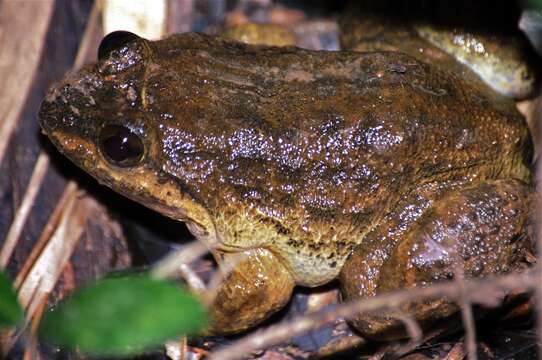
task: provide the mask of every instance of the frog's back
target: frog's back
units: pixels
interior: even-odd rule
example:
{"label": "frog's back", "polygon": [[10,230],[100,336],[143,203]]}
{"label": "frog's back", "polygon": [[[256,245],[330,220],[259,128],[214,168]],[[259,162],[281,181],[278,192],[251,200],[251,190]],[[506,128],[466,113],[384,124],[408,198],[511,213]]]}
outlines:
{"label": "frog's back", "polygon": [[[450,74],[436,69],[407,55],[393,52],[375,52],[371,53],[306,51],[297,49],[248,46],[195,34],[187,34],[154,45],[165,71],[151,72],[148,77],[147,96],[156,97],[159,88],[162,101],[151,104],[153,113],[168,114],[158,133],[163,152],[162,169],[171,174],[214,214],[217,229],[226,247],[268,247],[288,259],[298,259],[293,271],[300,273],[298,281],[309,285],[321,282],[309,277],[318,274],[324,281],[337,272],[345,256],[397,201],[399,197],[424,183],[452,180],[467,182],[475,178],[515,178],[529,182],[530,138],[524,121],[509,101],[496,102],[494,96],[487,96]],[[177,85],[165,88],[157,85],[166,80]]]}

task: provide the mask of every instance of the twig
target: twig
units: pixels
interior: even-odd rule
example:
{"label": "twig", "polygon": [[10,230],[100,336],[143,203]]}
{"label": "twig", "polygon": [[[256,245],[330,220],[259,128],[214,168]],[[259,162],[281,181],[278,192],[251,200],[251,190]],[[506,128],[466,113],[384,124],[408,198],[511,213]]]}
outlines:
{"label": "twig", "polygon": [[410,316],[402,316],[398,318],[405,326],[407,332],[411,340],[406,344],[400,346],[396,349],[395,353],[402,354],[406,353],[414,349],[422,342],[423,338],[423,333],[418,323],[415,319]]}
{"label": "twig", "polygon": [[[281,323],[256,332],[228,346],[218,350],[210,355],[209,359],[219,360],[227,360],[238,359],[253,351],[280,343],[309,330],[317,328],[340,317],[349,318],[361,312],[370,312],[385,308],[394,307],[417,300],[441,297],[446,297],[457,300],[461,293],[455,282],[444,282],[422,288],[406,289],[352,303],[342,304],[332,310],[325,312],[296,317],[287,322]],[[481,298],[480,294],[489,292],[493,294],[496,289],[511,291],[523,291],[534,288],[538,279],[538,268],[532,268],[521,273],[517,273],[496,277],[494,276],[465,282],[465,291],[471,294],[478,294],[478,296],[471,296],[471,299]]]}
{"label": "twig", "polygon": [[158,278],[173,278],[178,277],[181,272],[180,269],[181,264],[188,264],[201,257],[207,253],[208,251],[207,247],[200,241],[195,241],[171,253],[156,263],[151,270],[151,276]]}
{"label": "twig", "polygon": [[465,347],[467,351],[467,356],[469,360],[477,360],[477,354],[476,333],[472,311],[472,306],[467,292],[465,288],[465,280],[463,267],[464,263],[463,261],[457,261],[458,266],[456,266],[454,273],[455,281],[457,284],[459,291],[459,300],[463,324],[465,331]]}
{"label": "twig", "polygon": [[410,338],[410,340],[406,343],[402,343],[399,341],[394,344],[392,343],[388,346],[384,347],[372,355],[371,359],[389,358],[389,355],[392,355],[392,358],[398,358],[405,354],[409,353],[418,347],[423,340],[423,333],[419,325],[415,319],[410,316],[404,315],[397,318],[403,323]]}
{"label": "twig", "polygon": [[472,306],[468,300],[462,300],[465,298],[461,295],[461,307],[462,319],[465,330],[465,343],[467,351],[467,356],[469,360],[477,360],[477,351],[476,334],[473,316],[472,313]]}
{"label": "twig", "polygon": [[1,250],[0,251],[0,268],[5,269],[16,246],[24,227],[24,225],[29,215],[35,199],[38,193],[48,168],[49,161],[48,157],[45,153],[41,152],[36,163],[21,204],[17,210],[5,239]]}
{"label": "twig", "polygon": [[70,181],[65,188],[61,197],[43,229],[38,240],[25,260],[14,281],[14,285],[15,289],[19,289],[23,281],[52,236],[62,217],[64,209],[66,205],[74,195],[77,190],[77,185],[72,181]]}
{"label": "twig", "polygon": [[43,299],[36,310],[36,312],[32,318],[30,328],[28,329],[29,333],[27,344],[25,347],[24,353],[23,360],[35,360],[40,359],[38,349],[38,344],[37,333],[40,321],[46,307],[48,300],[49,295],[43,298]]}
{"label": "twig", "polygon": [[39,255],[21,284],[18,295],[20,303],[27,311],[27,318],[33,317],[35,311],[45,296],[52,291],[56,283],[75,248],[81,235],[82,235],[89,210],[89,206],[82,201],[77,199],[78,194],[74,191],[63,210],[61,219],[50,239]]}
{"label": "twig", "polygon": [[185,280],[191,290],[200,296],[201,301],[208,306],[213,302],[223,281],[241,260],[246,257],[242,254],[232,254],[227,261],[222,261],[218,270],[214,273],[206,286],[199,276],[193,271],[189,264],[199,258],[205,255],[209,250],[201,241],[195,241],[168,255],[153,266],[150,272],[152,277],[159,278],[181,278]]}
{"label": "twig", "polygon": [[188,264],[181,263],[183,264],[179,264],[179,272],[181,277],[185,279],[189,287],[199,292],[204,292],[206,289],[205,283]]}
{"label": "twig", "polygon": [[[71,255],[82,233],[88,210],[87,206],[78,201],[76,192],[71,192],[65,204],[62,208],[60,219],[56,225],[54,231],[33,258],[28,270],[19,279],[18,294],[19,302],[26,311],[26,322],[30,320],[40,322],[36,315],[42,311],[41,307],[51,293]],[[10,343],[5,346],[3,351],[7,353],[15,343],[22,332],[18,332]]]}

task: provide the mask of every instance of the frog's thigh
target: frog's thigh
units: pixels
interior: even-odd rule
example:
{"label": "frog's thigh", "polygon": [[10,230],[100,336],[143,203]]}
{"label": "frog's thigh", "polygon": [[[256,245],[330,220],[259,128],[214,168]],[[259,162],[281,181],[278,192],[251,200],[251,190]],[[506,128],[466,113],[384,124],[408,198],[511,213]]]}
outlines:
{"label": "frog's thigh", "polygon": [[[372,285],[374,292],[366,292],[367,284],[357,283],[342,284],[343,299],[350,301],[398,289],[417,286],[440,280],[452,278],[454,271],[460,268],[467,277],[485,276],[491,274],[504,273],[519,267],[525,255],[532,245],[528,232],[529,224],[529,210],[533,201],[533,196],[530,188],[515,180],[496,180],[472,187],[455,190],[437,201],[398,241],[394,249],[384,261]],[[370,315],[360,315],[351,322],[366,336],[384,339],[402,338],[406,335],[402,323],[395,318],[401,314],[410,314],[425,328],[436,320],[442,319],[454,313],[459,309],[457,305],[444,299],[422,301],[407,305],[395,311]],[[356,268],[361,269],[364,263],[371,262],[378,253],[365,251],[361,245],[348,259],[341,273],[341,282],[351,282],[364,277],[355,277]]]}
{"label": "frog's thigh", "polygon": [[289,300],[295,283],[293,278],[285,266],[270,251],[263,249],[253,249],[243,253],[242,260],[236,265],[234,269],[226,278],[219,289],[215,300],[210,309],[212,321],[212,333],[233,333],[242,331],[251,327],[266,319],[272,314],[283,307]]}

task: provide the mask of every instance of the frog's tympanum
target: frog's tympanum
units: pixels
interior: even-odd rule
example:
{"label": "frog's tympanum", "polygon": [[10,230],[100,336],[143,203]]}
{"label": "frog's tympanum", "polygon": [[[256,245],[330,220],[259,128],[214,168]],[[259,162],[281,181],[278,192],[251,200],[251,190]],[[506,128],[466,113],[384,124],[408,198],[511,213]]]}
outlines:
{"label": "frog's tympanum", "polygon": [[[240,332],[262,321],[287,303],[295,285],[314,287],[339,278],[343,300],[349,301],[452,278],[458,268],[469,278],[518,270],[530,245],[526,228],[532,195],[530,165],[532,146],[528,128],[511,101],[495,101],[496,95],[464,80],[455,73],[399,52],[326,52],[248,45],[196,33],[179,34],[160,41],[148,41],[126,32],[109,34],[100,46],[99,61],[67,76],[49,92],[40,109],[41,127],[60,151],[107,186],[163,214],[185,222],[195,237],[209,245],[219,262],[236,260],[235,268],[224,281],[211,308],[214,333]],[[351,322],[366,336],[389,339],[404,336],[401,314],[409,313],[425,326],[458,310],[458,305],[444,299],[417,302],[382,314],[360,315]]]}

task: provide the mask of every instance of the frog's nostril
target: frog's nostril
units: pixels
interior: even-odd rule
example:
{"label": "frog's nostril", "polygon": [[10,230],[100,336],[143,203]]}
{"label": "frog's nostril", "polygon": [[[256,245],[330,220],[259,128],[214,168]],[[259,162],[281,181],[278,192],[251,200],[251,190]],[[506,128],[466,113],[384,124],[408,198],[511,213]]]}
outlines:
{"label": "frog's nostril", "polygon": [[38,114],[39,123],[43,133],[48,134],[52,132],[54,128],[58,126],[58,123],[57,119],[58,115],[58,110],[55,103],[52,103],[46,100],[44,100],[40,106]]}
{"label": "frog's nostril", "polygon": [[144,145],[140,138],[129,129],[123,126],[115,125],[108,125],[101,129],[98,139],[100,151],[108,161],[114,165],[122,167],[129,167],[137,165],[143,157],[144,151]]}

